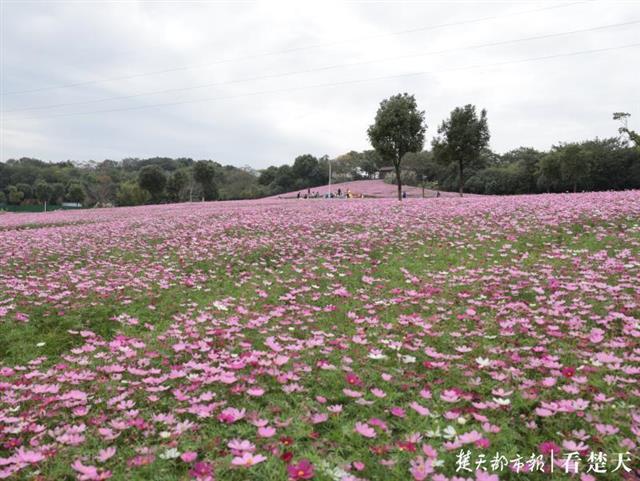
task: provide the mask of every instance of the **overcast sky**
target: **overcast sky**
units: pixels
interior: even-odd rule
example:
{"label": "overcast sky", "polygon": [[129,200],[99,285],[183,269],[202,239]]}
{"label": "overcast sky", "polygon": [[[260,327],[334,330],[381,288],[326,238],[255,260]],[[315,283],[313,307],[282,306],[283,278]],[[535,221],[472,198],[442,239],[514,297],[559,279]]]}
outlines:
{"label": "overcast sky", "polygon": [[640,18],[640,1],[428,2],[286,2],[2,1],[2,115],[0,160],[27,156],[53,161],[156,156],[210,158],[222,163],[259,168],[290,162],[300,153],[335,156],[348,151],[370,149],[366,133],[381,99],[400,92],[411,92],[426,113],[429,141],[452,108],[469,103],[488,110],[492,149],[501,153],[523,145],[547,150],[554,143],[617,135],[617,125],[611,118],[612,111],[632,112],[631,125],[640,128],[640,44]]}

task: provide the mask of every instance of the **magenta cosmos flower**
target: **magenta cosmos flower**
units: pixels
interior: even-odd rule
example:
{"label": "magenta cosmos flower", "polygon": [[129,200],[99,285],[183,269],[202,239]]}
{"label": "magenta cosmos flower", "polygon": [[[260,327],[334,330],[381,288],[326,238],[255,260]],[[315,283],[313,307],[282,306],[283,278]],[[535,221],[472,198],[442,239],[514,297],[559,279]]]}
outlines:
{"label": "magenta cosmos flower", "polygon": [[312,479],[314,475],[313,465],[308,459],[303,459],[297,463],[298,464],[290,465],[287,468],[289,479],[297,481],[298,480],[303,480]]}

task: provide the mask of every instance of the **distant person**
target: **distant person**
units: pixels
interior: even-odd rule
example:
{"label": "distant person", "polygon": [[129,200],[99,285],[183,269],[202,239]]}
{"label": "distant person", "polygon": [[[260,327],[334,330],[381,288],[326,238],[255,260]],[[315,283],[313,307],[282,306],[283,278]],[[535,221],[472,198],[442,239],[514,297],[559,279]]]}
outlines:
{"label": "distant person", "polygon": [[406,191],[403,191],[402,195],[403,196],[401,197],[406,199],[407,198],[407,194]]}
{"label": "distant person", "polygon": [[341,188],[338,188],[337,194],[339,198],[340,196],[341,198],[342,193]]}
{"label": "distant person", "polygon": [[297,199],[300,199],[301,198],[301,194],[299,191],[297,194]]}
{"label": "distant person", "polygon": [[437,191],[436,196],[437,198],[440,197],[440,193],[441,192]]}

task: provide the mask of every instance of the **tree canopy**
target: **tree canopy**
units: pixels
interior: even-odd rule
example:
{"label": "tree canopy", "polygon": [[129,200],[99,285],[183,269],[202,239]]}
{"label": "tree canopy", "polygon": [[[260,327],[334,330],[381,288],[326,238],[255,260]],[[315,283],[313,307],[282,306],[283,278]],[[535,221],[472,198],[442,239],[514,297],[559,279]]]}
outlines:
{"label": "tree canopy", "polygon": [[464,170],[467,165],[480,161],[482,152],[488,145],[490,137],[486,110],[482,109],[479,117],[474,105],[468,104],[463,107],[457,107],[451,112],[450,117],[442,122],[438,129],[438,136],[432,142],[435,157],[445,163],[456,163],[458,172],[458,189],[461,197],[464,190]]}
{"label": "tree canopy", "polygon": [[401,162],[406,153],[421,151],[424,143],[424,137],[427,126],[425,122],[425,112],[419,110],[414,96],[403,92],[382,101],[376,114],[374,122],[367,131],[372,146],[382,159],[393,164],[395,170],[398,189],[398,199],[402,200],[402,185],[400,171]]}

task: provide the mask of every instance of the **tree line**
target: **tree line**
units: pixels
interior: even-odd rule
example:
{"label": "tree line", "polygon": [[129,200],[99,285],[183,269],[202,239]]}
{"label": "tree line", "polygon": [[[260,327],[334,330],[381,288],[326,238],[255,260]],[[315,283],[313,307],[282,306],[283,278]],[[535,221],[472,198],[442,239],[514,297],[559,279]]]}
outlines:
{"label": "tree line", "polygon": [[395,174],[387,180],[398,185],[398,199],[401,200],[402,184],[427,186],[447,191],[469,192],[480,194],[520,194],[635,189],[640,188],[640,136],[628,126],[629,113],[615,112],[612,119],[621,122],[617,137],[558,144],[546,152],[527,147],[521,147],[500,155],[492,152],[489,146],[490,134],[486,109],[478,110],[471,104],[455,108],[438,127],[437,134],[431,142],[431,150],[423,150],[426,127],[425,112],[418,109],[414,96],[405,93],[396,95],[382,101],[368,133],[372,144],[383,160],[394,165]]}
{"label": "tree line", "polygon": [[327,156],[300,155],[291,163],[259,170],[222,164],[211,160],[178,159],[159,157],[145,159],[129,158],[118,161],[63,162],[53,163],[31,158],[12,159],[0,163],[0,205],[22,206],[68,202],[85,206],[132,205],[173,202],[248,199],[304,190],[326,185],[329,179],[329,163],[332,171],[332,183],[377,178],[380,169],[393,166],[393,172],[384,180],[398,185],[399,199],[403,184],[443,190],[487,194],[527,194],[552,192],[640,189],[640,136],[628,127],[629,113],[615,112],[612,118],[619,122],[618,136],[553,145],[547,152],[528,147],[520,147],[502,154],[495,153],[489,147],[488,113],[471,105],[455,108],[439,126],[429,149],[424,149],[424,139],[427,128],[425,112],[418,109],[414,96],[404,93],[383,100],[368,133],[373,149],[360,152],[352,151],[331,159]]}

